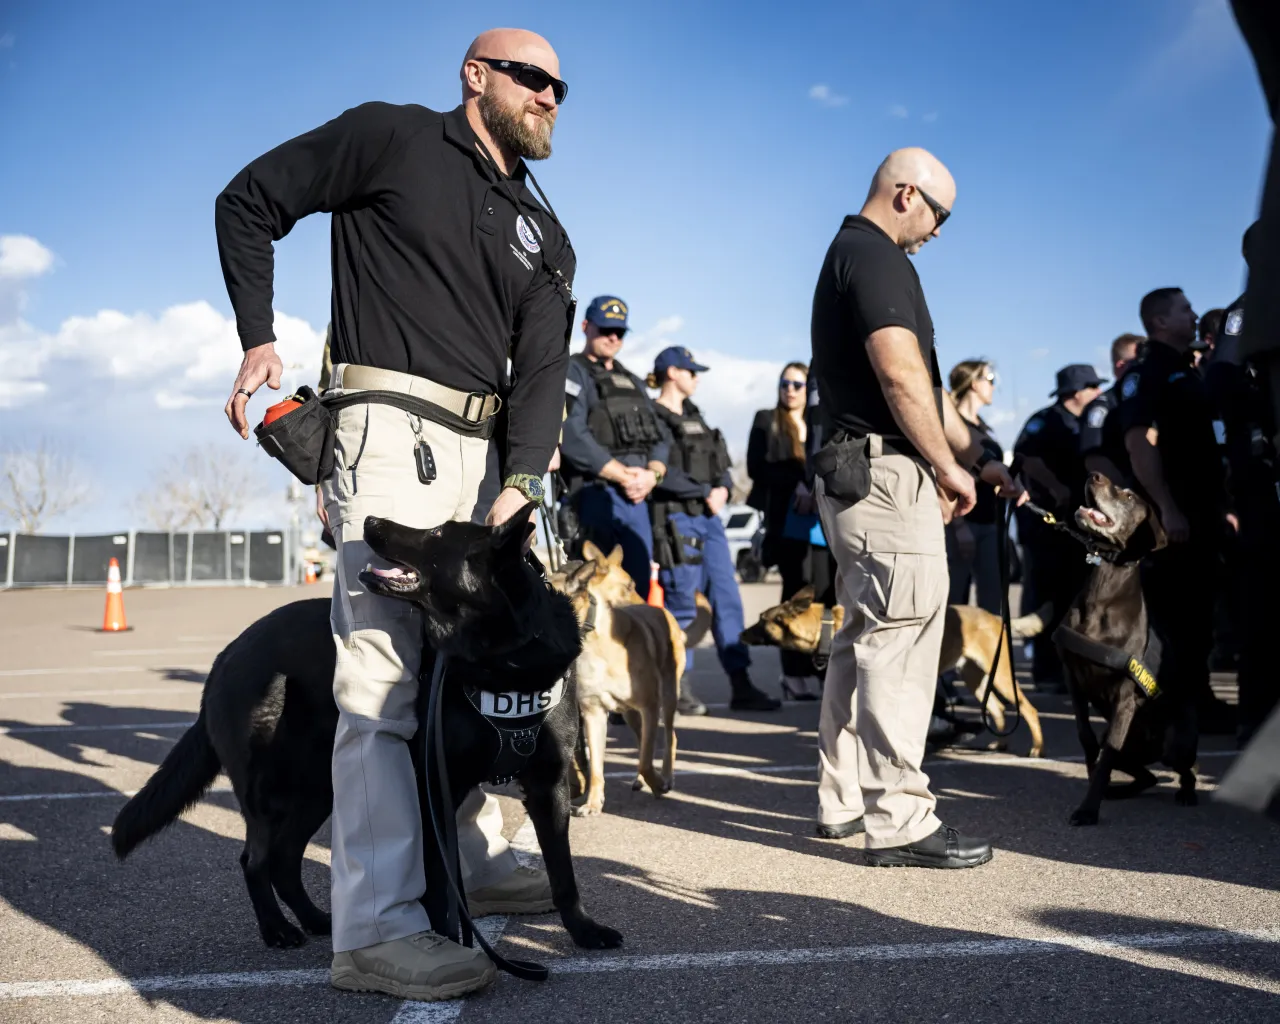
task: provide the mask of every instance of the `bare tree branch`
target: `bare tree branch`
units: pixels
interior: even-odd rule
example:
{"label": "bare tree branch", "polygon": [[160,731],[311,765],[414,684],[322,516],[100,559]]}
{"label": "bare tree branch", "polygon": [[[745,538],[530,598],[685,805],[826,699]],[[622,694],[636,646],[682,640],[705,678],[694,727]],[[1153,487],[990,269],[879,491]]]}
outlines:
{"label": "bare tree branch", "polygon": [[219,529],[263,492],[263,482],[258,467],[244,454],[223,449],[196,447],[168,459],[155,476],[152,486],[135,499],[133,507],[159,529],[168,530],[196,527]]}
{"label": "bare tree branch", "polygon": [[0,453],[0,515],[14,522],[23,533],[36,533],[48,522],[84,503],[89,498],[89,488],[76,461],[48,441],[42,441],[33,449],[10,448]]}

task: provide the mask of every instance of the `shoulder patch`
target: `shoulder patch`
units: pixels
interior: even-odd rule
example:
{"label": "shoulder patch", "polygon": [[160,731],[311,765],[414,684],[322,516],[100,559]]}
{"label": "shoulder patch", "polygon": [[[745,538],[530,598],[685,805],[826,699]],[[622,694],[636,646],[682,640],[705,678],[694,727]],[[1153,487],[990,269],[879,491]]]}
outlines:
{"label": "shoulder patch", "polygon": [[1243,309],[1232,309],[1226,317],[1223,330],[1225,334],[1235,336],[1240,334],[1243,326]]}
{"label": "shoulder patch", "polygon": [[1097,429],[1102,426],[1108,414],[1108,410],[1106,406],[1102,404],[1096,404],[1089,410],[1087,418],[1087,425],[1093,429]]}
{"label": "shoulder patch", "polygon": [[[529,252],[536,253],[540,251],[541,230],[531,217],[527,220],[523,215],[517,215],[516,226],[517,235],[522,246]],[[532,224],[532,231],[529,225]]]}
{"label": "shoulder patch", "polygon": [[571,379],[566,378],[565,387],[566,393],[573,397],[577,397],[580,395],[582,388],[581,384]]}
{"label": "shoulder patch", "polygon": [[1042,416],[1037,415],[1028,420],[1024,428],[1024,432],[1028,434],[1036,434],[1044,427],[1044,420]]}
{"label": "shoulder patch", "polygon": [[1133,398],[1136,394],[1139,386],[1139,375],[1136,373],[1129,373],[1123,380],[1121,386],[1121,394],[1122,398],[1127,399]]}

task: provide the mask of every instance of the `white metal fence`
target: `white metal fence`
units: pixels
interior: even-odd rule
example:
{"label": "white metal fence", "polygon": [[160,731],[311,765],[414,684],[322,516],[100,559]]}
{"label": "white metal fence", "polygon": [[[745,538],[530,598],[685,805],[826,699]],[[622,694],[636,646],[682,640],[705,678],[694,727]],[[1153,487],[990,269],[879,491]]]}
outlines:
{"label": "white metal fence", "polygon": [[298,557],[292,531],[282,530],[198,530],[162,532],[132,530],[113,534],[73,534],[56,536],[39,534],[0,533],[0,586],[7,588],[43,586],[99,586],[105,584],[110,558],[117,558],[125,585],[278,585],[296,582]]}

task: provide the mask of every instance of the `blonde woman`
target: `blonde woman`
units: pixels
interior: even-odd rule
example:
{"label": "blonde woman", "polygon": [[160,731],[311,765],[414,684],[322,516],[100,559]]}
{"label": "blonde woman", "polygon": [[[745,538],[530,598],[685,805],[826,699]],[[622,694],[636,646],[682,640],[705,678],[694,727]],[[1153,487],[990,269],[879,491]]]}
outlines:
{"label": "blonde woman", "polygon": [[[969,604],[971,587],[976,586],[976,604],[995,615],[1000,613],[1001,598],[996,525],[997,507],[995,493],[991,488],[979,487],[975,506],[968,514],[952,521],[946,529],[947,553],[950,578],[950,604]],[[992,363],[979,359],[961,361],[950,371],[949,380],[952,396],[962,418],[995,444],[990,428],[981,417],[981,411],[992,403],[996,377]]]}

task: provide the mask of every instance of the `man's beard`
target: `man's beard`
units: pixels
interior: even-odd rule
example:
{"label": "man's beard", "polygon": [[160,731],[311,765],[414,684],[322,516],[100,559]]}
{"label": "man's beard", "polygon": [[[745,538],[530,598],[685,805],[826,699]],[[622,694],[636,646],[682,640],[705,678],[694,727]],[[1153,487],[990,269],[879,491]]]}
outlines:
{"label": "man's beard", "polygon": [[544,160],[552,154],[551,137],[554,125],[554,115],[539,113],[539,127],[531,129],[524,120],[525,109],[514,110],[503,105],[491,91],[487,90],[478,99],[478,109],[484,126],[496,142],[525,159],[532,160]]}

